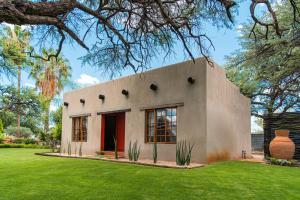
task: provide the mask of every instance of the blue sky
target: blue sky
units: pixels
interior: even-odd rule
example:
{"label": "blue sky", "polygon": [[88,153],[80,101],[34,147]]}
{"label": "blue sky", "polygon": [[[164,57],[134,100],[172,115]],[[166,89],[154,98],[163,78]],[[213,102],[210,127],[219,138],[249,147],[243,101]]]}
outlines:
{"label": "blue sky", "polygon": [[[223,28],[219,29],[209,24],[206,25],[205,30],[210,39],[212,40],[215,47],[215,51],[211,50],[210,54],[213,60],[217,63],[222,66],[226,63],[225,56],[230,54],[234,51],[240,48],[239,46],[238,39],[239,33],[238,29],[241,28],[241,24],[245,22],[250,19],[250,13],[249,8],[250,2],[249,1],[239,4],[238,14],[235,17],[233,26],[231,29]],[[82,66],[81,62],[78,58],[86,54],[86,50],[85,50],[78,45],[74,43],[75,44],[65,44],[63,51],[63,55],[68,59],[72,68],[72,80],[77,83],[85,85],[93,84],[105,81],[109,79],[109,75],[105,74],[98,69],[92,66]],[[151,68],[161,67],[167,65],[176,63],[181,62],[189,58],[185,57],[182,53],[182,49],[178,47],[176,50],[176,54],[171,56],[165,60],[162,58],[157,58],[153,59],[150,65]],[[22,85],[30,86],[34,86],[34,81],[29,79],[25,71],[22,77]],[[122,75],[132,74],[134,72],[131,70],[124,70]],[[253,122],[252,129],[259,129]],[[195,57],[199,57],[200,55],[195,54]]]}
{"label": "blue sky", "polygon": [[[215,47],[215,51],[211,50],[210,54],[214,61],[220,65],[224,65],[226,61],[224,57],[240,47],[239,46],[237,39],[239,35],[238,29],[242,23],[246,22],[250,17],[249,6],[249,2],[245,2],[240,4],[238,15],[235,18],[234,26],[230,29],[224,28],[218,29],[211,25],[207,24],[205,28],[207,34],[213,42]],[[109,79],[109,76],[104,74],[98,69],[92,66],[82,66],[81,62],[78,58],[86,54],[86,50],[82,48],[76,44],[65,44],[63,51],[64,56],[69,60],[72,68],[72,80],[76,82],[83,83],[92,83],[101,82]],[[157,58],[153,59],[150,65],[151,68],[154,68],[176,63],[181,62],[189,58],[185,57],[182,53],[182,49],[178,47],[176,50],[176,54],[171,56],[165,60],[162,58]],[[34,81],[27,78],[25,73],[23,79],[23,84],[28,85],[34,85]],[[124,70],[122,75],[132,74],[134,72],[131,70]],[[196,54],[195,54],[195,57],[201,56]]]}

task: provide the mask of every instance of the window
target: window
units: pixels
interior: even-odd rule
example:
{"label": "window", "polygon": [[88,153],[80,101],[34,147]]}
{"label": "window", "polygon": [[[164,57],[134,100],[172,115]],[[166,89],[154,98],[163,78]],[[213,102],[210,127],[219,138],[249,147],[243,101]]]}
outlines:
{"label": "window", "polygon": [[72,120],[72,141],[75,142],[87,142],[87,122],[88,117],[86,116],[82,116],[80,117],[73,117]]}
{"label": "window", "polygon": [[177,112],[176,108],[158,108],[160,109],[146,110],[146,142],[168,143],[176,143],[177,127],[176,112]]}

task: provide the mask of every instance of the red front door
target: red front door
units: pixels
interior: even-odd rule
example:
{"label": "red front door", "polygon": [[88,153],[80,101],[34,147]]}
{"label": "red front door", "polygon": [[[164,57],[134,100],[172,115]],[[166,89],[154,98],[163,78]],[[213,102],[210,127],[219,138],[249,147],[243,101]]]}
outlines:
{"label": "red front door", "polygon": [[101,127],[101,150],[104,151],[113,151],[115,146],[114,143],[114,138],[116,138],[118,150],[120,152],[124,152],[125,138],[125,114],[123,111],[122,113],[104,114],[102,114]]}

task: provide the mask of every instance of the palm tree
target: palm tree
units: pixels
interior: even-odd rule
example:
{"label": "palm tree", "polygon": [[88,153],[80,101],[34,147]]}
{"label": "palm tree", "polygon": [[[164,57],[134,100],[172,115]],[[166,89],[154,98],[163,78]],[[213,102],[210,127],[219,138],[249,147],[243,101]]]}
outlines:
{"label": "palm tree", "polygon": [[[21,80],[21,72],[23,67],[25,67],[28,62],[28,57],[26,51],[31,48],[30,47],[29,43],[30,39],[30,33],[22,28],[21,26],[16,26],[10,27],[8,26],[4,28],[4,33],[1,38],[0,40],[0,44],[2,48],[2,55],[10,65],[15,66],[17,66],[18,70],[18,98],[20,98]],[[18,109],[17,130],[17,135],[20,136],[20,126],[21,120],[20,109]]]}
{"label": "palm tree", "polygon": [[[53,98],[63,90],[65,84],[69,78],[71,73],[71,69],[69,65],[68,60],[63,58],[61,54],[56,58],[51,56],[50,60],[38,59],[36,61],[33,65],[29,76],[33,77],[36,81],[36,86],[40,89],[43,105],[45,111],[44,124],[44,130],[46,134],[49,130],[49,125],[50,105]],[[51,54],[55,54],[54,50],[52,49],[47,50],[43,48],[42,53],[43,57],[47,57]]]}

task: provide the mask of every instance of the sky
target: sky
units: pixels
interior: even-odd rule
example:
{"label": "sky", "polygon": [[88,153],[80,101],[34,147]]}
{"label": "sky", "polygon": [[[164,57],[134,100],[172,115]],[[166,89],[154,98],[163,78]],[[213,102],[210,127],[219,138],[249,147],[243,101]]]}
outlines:
{"label": "sky", "polygon": [[[242,27],[242,23],[248,22],[246,21],[250,19],[250,13],[249,9],[250,1],[240,3],[237,15],[235,16],[234,23],[231,29],[223,28],[219,29],[209,24],[205,24],[205,30],[210,39],[212,40],[215,48],[215,51],[211,50],[210,55],[213,60],[221,66],[223,66],[226,62],[225,56],[229,55],[234,51],[240,48],[238,41],[238,37],[240,34],[239,29],[243,28]],[[78,45],[74,43],[75,44],[65,44],[62,52],[64,56],[68,59],[72,68],[72,81],[81,85],[90,85],[105,81],[110,79],[110,75],[104,74],[98,69],[93,66],[82,66],[81,60],[77,59],[86,54],[86,50],[82,48]],[[189,59],[182,54],[183,50],[179,47],[175,50],[176,54],[171,56],[163,61],[163,58],[154,58],[150,64],[150,68],[155,68],[164,66],[180,62]],[[24,71],[22,78],[22,86],[30,86],[34,87],[35,84],[34,81],[29,78],[27,73]],[[252,118],[252,131],[256,131],[261,129],[254,122],[254,118]],[[121,76],[132,74],[135,73],[131,70],[124,70]],[[51,110],[54,110],[56,106],[54,103],[51,107]],[[201,55],[195,55],[195,57],[199,57]]]}

